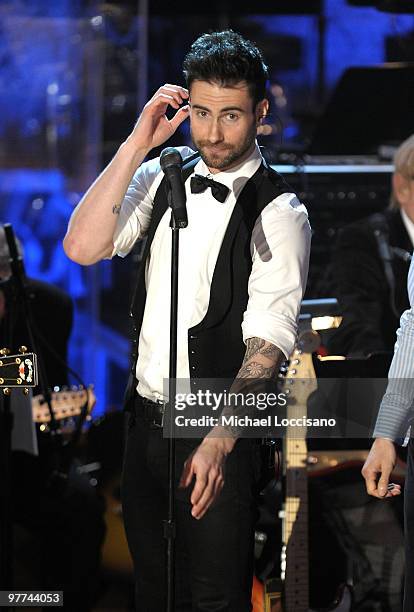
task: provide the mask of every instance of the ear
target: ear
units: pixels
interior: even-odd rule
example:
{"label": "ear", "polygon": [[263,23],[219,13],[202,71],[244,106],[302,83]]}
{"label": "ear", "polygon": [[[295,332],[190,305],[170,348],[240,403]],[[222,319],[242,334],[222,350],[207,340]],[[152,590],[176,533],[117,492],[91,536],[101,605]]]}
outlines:
{"label": "ear", "polygon": [[393,174],[392,181],[393,189],[395,197],[399,204],[402,205],[406,204],[408,200],[410,195],[409,180],[405,178],[402,174],[396,172]]}
{"label": "ear", "polygon": [[262,123],[261,122],[266,116],[268,112],[269,107],[269,103],[267,99],[264,99],[257,103],[255,111],[256,121],[256,122],[258,126]]}

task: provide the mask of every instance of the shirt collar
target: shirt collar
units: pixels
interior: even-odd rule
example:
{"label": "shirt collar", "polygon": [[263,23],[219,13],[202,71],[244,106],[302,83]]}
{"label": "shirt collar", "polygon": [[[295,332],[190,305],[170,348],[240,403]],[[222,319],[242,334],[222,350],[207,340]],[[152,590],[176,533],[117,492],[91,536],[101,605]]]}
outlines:
{"label": "shirt collar", "polygon": [[400,210],[402,219],[412,244],[414,247],[414,224],[408,216],[406,212],[401,208]]}
{"label": "shirt collar", "polygon": [[262,161],[262,155],[256,141],[255,147],[249,157],[240,164],[228,170],[222,171],[213,175],[210,173],[208,168],[202,159],[197,163],[194,169],[194,172],[203,176],[207,176],[227,186],[234,194],[237,198],[246,183],[254,174],[258,169]]}

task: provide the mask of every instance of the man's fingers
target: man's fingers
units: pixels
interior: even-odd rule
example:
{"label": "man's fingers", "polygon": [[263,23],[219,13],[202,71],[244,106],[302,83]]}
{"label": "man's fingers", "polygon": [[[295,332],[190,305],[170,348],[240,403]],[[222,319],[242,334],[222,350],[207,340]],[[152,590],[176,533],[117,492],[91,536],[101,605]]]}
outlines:
{"label": "man's fingers", "polygon": [[223,480],[221,476],[216,476],[208,480],[207,486],[206,486],[202,495],[197,503],[193,505],[192,514],[195,518],[200,519],[205,514],[220,492],[223,485]]}
{"label": "man's fingers", "polygon": [[388,485],[388,495],[392,497],[396,496],[401,494],[401,486],[397,484],[391,483],[392,484]]}
{"label": "man's fingers", "polygon": [[196,480],[191,496],[190,500],[193,506],[197,504],[203,494],[205,489],[208,484],[207,474],[196,473]]}
{"label": "man's fingers", "polygon": [[377,472],[371,472],[364,474],[364,475],[366,486],[367,494],[377,496]]}
{"label": "man's fingers", "polygon": [[188,89],[184,88],[184,87],[168,83],[159,88],[161,89],[161,90],[165,88],[166,89],[171,90],[177,93],[183,98],[188,99],[189,97],[189,93]]}
{"label": "man's fingers", "polygon": [[180,108],[180,102],[174,98],[175,97],[169,94],[160,92],[161,93],[157,93],[153,100],[152,99],[151,105],[156,106],[165,105],[165,106],[169,105],[176,109]]}
{"label": "man's fingers", "polygon": [[182,107],[181,107],[170,121],[171,128],[172,128],[174,132],[182,122],[186,120],[189,116],[189,107],[190,106],[186,105]]}
{"label": "man's fingers", "polygon": [[378,482],[378,492],[380,497],[384,497],[387,495],[388,491],[389,478],[391,473],[391,469],[389,468],[385,468],[383,467],[382,471],[381,476]]}
{"label": "man's fingers", "polygon": [[159,90],[159,91],[165,93],[174,97],[180,104],[189,97],[188,92],[182,88],[170,85],[166,85]]}
{"label": "man's fingers", "polygon": [[180,487],[185,488],[191,483],[194,473],[192,462],[191,460],[187,460],[184,465],[183,471],[181,477],[179,484]]}
{"label": "man's fingers", "polygon": [[189,96],[187,91],[183,88],[177,86],[167,85],[162,86],[164,87],[159,88],[155,95],[152,98],[151,102],[157,102],[161,98],[167,98],[174,101],[169,103],[175,108],[178,108]]}

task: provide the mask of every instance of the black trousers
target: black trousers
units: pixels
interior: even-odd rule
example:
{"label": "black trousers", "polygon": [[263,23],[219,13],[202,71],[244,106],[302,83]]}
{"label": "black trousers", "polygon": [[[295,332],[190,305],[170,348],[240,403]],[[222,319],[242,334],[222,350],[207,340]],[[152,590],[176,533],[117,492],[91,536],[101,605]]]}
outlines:
{"label": "black trousers", "polygon": [[414,439],[410,439],[408,444],[407,463],[407,471],[405,483],[404,498],[404,519],[405,541],[405,575],[404,598],[404,604],[403,608],[404,612],[414,612]]}
{"label": "black trousers", "polygon": [[[254,525],[257,519],[257,486],[260,467],[260,450],[255,441],[244,439],[238,441],[226,461],[224,486],[217,501],[199,521],[192,517],[190,498],[192,485],[186,489],[178,489],[178,483],[185,460],[200,441],[178,439],[176,446],[176,517],[175,610],[182,612],[251,612],[251,593],[253,569]],[[163,438],[162,429],[152,429],[139,415],[139,407],[128,415],[127,433],[121,487],[124,520],[129,547],[133,558],[136,588],[136,609],[140,612],[163,612],[166,608],[166,541],[163,536],[163,521],[167,515],[167,478],[168,440]]]}

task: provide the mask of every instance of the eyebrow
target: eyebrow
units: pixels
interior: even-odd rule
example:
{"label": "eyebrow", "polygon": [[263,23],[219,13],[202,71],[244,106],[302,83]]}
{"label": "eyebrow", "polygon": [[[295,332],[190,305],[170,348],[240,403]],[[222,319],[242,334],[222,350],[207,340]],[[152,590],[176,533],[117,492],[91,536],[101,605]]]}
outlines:
{"label": "eyebrow", "polygon": [[[231,107],[227,107],[220,109],[220,113],[225,112],[233,111],[237,111],[243,113],[247,112],[245,110],[239,107],[233,106],[229,106]],[[210,112],[210,109],[201,105],[197,104],[191,104],[191,101],[190,104],[193,108]]]}

